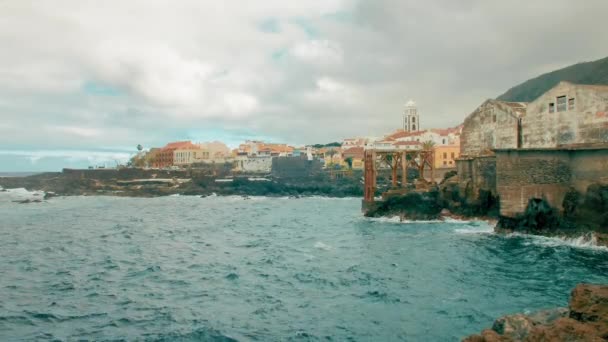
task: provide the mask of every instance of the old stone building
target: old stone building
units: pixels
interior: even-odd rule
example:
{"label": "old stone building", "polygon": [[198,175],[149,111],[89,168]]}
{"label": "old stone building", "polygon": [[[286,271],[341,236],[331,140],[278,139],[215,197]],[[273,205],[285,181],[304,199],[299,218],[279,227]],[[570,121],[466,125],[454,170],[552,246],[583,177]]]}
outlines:
{"label": "old stone building", "polygon": [[529,104],[527,114],[522,119],[523,143],[522,148],[553,148],[584,144],[595,144],[608,143],[608,86],[594,85],[580,85],[567,82],[562,82]]}
{"label": "old stone building", "polygon": [[478,200],[481,193],[497,196],[496,179],[496,161],[494,150],[498,148],[517,148],[521,142],[521,118],[525,115],[527,103],[508,102],[489,99],[483,103],[465,119],[460,137],[460,156],[455,160],[460,184],[460,192],[470,203]]}
{"label": "old stone building", "polygon": [[495,150],[496,158],[496,181],[497,191],[500,196],[500,215],[507,217],[514,217],[525,211],[530,198],[543,199],[556,209],[563,210],[563,203],[566,193],[573,190],[580,194],[586,193],[588,187],[593,184],[608,184],[608,86],[586,85],[579,85],[561,81],[559,84],[529,104],[526,115],[522,119],[521,131],[523,139],[521,148],[499,148]]}
{"label": "old stone building", "polygon": [[490,193],[500,199],[500,214],[505,217],[515,217],[525,211],[530,199],[542,199],[558,210],[563,210],[565,197],[568,192],[574,191],[584,195],[591,184],[608,184],[608,86],[584,85],[561,82],[531,103],[512,103],[493,100],[486,101],[465,120],[461,138],[461,156],[457,161],[460,190],[470,200],[475,201],[481,192]]}
{"label": "old stone building", "polygon": [[507,102],[490,99],[486,101],[465,119],[462,131],[460,138],[461,142],[461,154],[462,158],[471,158],[479,156],[483,156],[494,155],[493,150],[499,148],[517,148],[520,129],[520,119],[525,115],[527,104],[516,102]]}

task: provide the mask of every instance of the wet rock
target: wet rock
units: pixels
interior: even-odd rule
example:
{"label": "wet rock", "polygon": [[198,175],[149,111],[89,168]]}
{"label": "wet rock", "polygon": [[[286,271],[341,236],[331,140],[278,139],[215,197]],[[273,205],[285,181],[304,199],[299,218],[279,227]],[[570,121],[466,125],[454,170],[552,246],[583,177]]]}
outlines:
{"label": "wet rock", "polygon": [[45,192],[43,199],[46,200],[50,199],[51,198],[59,196],[56,193],[52,192]]}
{"label": "wet rock", "polygon": [[605,342],[605,340],[598,335],[595,329],[588,325],[569,318],[562,318],[549,325],[535,327],[530,333],[524,341],[578,341],[601,342]]}
{"label": "wet rock", "polygon": [[570,311],[569,317],[576,320],[587,324],[596,328],[601,337],[608,338],[608,286],[604,286],[587,284],[579,284],[572,292],[571,298],[569,303]]}
{"label": "wet rock", "polygon": [[31,200],[33,199],[27,199],[23,200],[16,200],[12,202],[22,204],[36,203],[40,203],[43,201],[38,199]]}
{"label": "wet rock", "polygon": [[518,314],[505,316],[495,321],[492,329],[485,329],[481,334],[468,336],[463,341],[472,342],[541,341],[606,341],[608,337],[608,286],[600,285],[579,284],[572,292],[568,310],[564,308],[542,311],[530,315]]}
{"label": "wet rock", "polygon": [[416,220],[431,220],[439,218],[442,208],[438,202],[438,191],[430,191],[428,192],[411,192],[404,195],[391,197],[379,203],[374,207],[370,209],[364,214],[369,217],[394,216],[398,216],[403,219]]}

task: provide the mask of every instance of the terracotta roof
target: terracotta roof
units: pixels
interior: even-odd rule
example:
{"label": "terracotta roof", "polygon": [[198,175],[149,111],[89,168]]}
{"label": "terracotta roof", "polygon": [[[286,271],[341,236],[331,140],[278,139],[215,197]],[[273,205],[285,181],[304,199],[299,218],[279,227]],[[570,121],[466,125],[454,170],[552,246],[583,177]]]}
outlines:
{"label": "terracotta roof", "polygon": [[161,149],[164,151],[179,149],[190,149],[197,148],[197,146],[193,144],[189,141],[181,141],[177,142],[173,142],[169,143]]}
{"label": "terracotta roof", "polygon": [[401,130],[400,130],[386,137],[387,140],[392,139],[392,140],[406,137],[413,136],[418,136],[424,134],[425,131],[420,131],[412,132]]}
{"label": "terracotta roof", "polygon": [[363,158],[364,154],[364,148],[362,147],[352,147],[347,149],[342,152],[343,157],[348,158],[348,157],[359,158]]}

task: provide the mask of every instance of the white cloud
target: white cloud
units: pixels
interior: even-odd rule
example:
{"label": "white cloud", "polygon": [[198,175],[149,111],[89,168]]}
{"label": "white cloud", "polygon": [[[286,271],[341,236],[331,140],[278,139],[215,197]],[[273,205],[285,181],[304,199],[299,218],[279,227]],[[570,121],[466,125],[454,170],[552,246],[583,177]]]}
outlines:
{"label": "white cloud", "polygon": [[87,162],[92,165],[110,164],[123,163],[129,160],[132,155],[131,153],[111,151],[109,152],[101,151],[73,150],[0,150],[0,156],[11,156],[27,158],[33,163],[39,162],[41,159],[50,158],[57,158],[72,162]]}
{"label": "white cloud", "polygon": [[[419,103],[423,127],[455,125],[486,98],[496,96],[516,84],[551,68],[608,56],[608,51],[602,43],[608,1],[587,0],[585,6],[566,0],[550,0],[502,2],[437,0],[431,3],[408,0],[327,0],[293,1],[272,0],[247,3],[237,0],[217,2],[194,0],[139,0],[104,2],[89,0],[56,0],[44,2],[0,1],[0,147],[22,146],[64,149],[74,146],[110,146],[161,145],[171,139],[188,139],[187,132],[203,129],[240,131],[255,135],[305,143],[332,141],[351,135],[366,134],[380,135],[399,126],[403,102],[412,97]],[[260,30],[260,22],[276,20],[276,33]]]}
{"label": "white cloud", "polygon": [[337,92],[344,89],[344,85],[328,77],[323,77],[319,79],[318,79],[316,83],[319,90],[323,92],[331,92],[329,93]]}
{"label": "white cloud", "polygon": [[343,57],[343,53],[339,45],[328,40],[308,40],[310,41],[301,42],[292,47],[291,52],[293,56],[305,62],[323,65],[339,64],[342,63]]}

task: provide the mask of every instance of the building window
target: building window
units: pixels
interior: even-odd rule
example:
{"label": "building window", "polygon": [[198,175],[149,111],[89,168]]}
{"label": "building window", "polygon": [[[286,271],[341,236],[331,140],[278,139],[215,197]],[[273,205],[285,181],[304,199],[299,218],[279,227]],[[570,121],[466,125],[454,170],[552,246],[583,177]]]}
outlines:
{"label": "building window", "polygon": [[412,117],[412,123],[415,123],[416,122],[416,118],[414,117]]}
{"label": "building window", "polygon": [[412,125],[412,130],[416,131],[414,130],[416,130],[416,125]]}
{"label": "building window", "polygon": [[557,112],[560,112],[567,111],[567,100],[566,96],[559,96],[561,97],[557,97]]}
{"label": "building window", "polygon": [[447,161],[443,161],[443,164],[444,166],[447,165]]}
{"label": "building window", "polygon": [[454,159],[455,157],[455,153],[453,152],[451,152],[451,159]]}
{"label": "building window", "polygon": [[447,154],[445,151],[443,154],[443,159],[447,159]]}
{"label": "building window", "polygon": [[568,101],[568,110],[574,110],[575,108],[575,100],[574,98],[570,98]]}
{"label": "building window", "polygon": [[449,161],[449,164],[452,165],[453,163],[453,161]]}
{"label": "building window", "polygon": [[446,140],[444,139],[442,139],[442,144],[446,145],[444,144],[446,144]]}
{"label": "building window", "polygon": [[555,111],[555,104],[553,103],[549,103],[549,113],[554,113]]}

